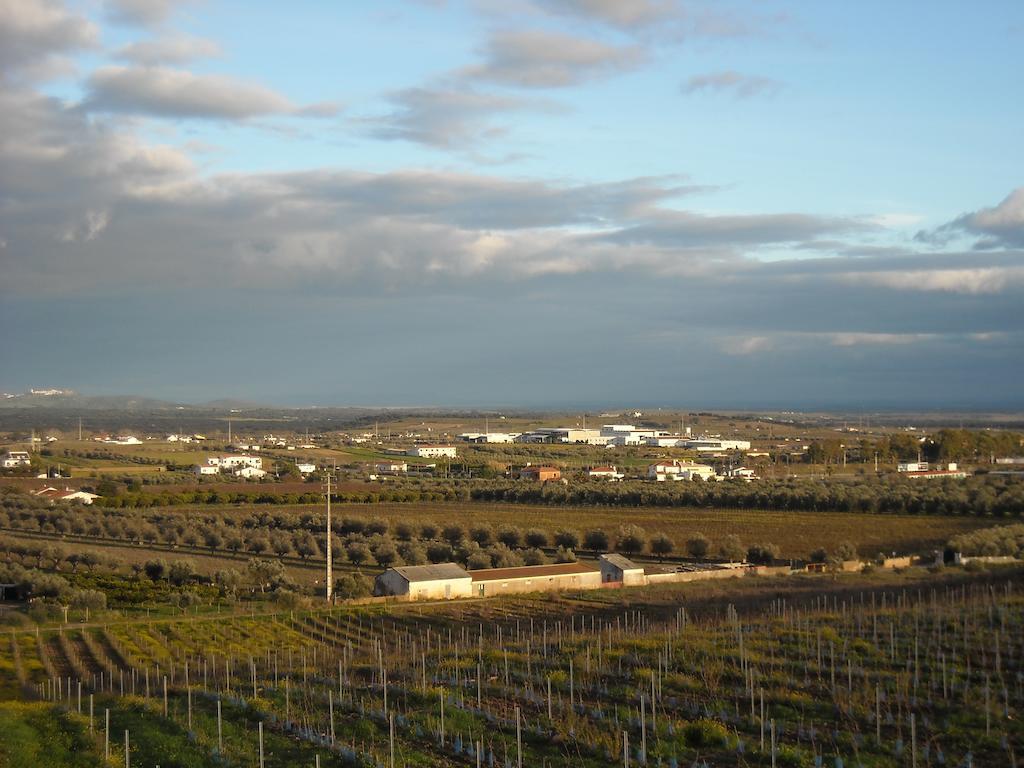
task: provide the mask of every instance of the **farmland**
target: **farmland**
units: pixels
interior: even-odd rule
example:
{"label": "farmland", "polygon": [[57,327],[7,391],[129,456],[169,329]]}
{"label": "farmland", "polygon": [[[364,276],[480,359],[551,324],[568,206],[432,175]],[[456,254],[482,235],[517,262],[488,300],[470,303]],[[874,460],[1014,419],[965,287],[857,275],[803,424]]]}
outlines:
{"label": "farmland", "polygon": [[295,611],[248,617],[121,622],[12,633],[0,648],[0,688],[6,697],[32,703],[2,705],[0,717],[16,724],[16,740],[3,749],[30,751],[52,731],[80,750],[54,752],[53,767],[102,764],[109,724],[111,764],[122,765],[126,730],[132,765],[258,765],[275,766],[395,766],[821,765],[897,766],[959,764],[1010,765],[1024,749],[1021,622],[1024,617],[1021,572],[1006,570],[993,574],[855,576],[838,583],[819,577],[742,580],[713,588],[691,585],[446,604]]}

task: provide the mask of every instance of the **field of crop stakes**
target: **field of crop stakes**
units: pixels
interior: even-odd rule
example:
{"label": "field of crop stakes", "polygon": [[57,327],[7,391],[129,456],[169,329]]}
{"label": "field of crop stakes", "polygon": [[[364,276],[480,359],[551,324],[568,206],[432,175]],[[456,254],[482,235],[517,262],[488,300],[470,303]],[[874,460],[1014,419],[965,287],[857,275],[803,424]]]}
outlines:
{"label": "field of crop stakes", "polygon": [[622,609],[606,592],[579,596],[580,613],[557,613],[559,603],[522,599],[489,602],[473,619],[458,620],[434,606],[319,610],[230,619],[196,619],[11,634],[3,655],[4,685],[62,708],[98,741],[114,765],[160,765],[162,748],[227,765],[485,766],[810,765],[849,766],[1012,765],[1022,750],[1022,598],[1009,581],[925,590],[868,591],[795,603],[776,598],[743,615],[730,604],[714,612],[690,612],[685,605]]}

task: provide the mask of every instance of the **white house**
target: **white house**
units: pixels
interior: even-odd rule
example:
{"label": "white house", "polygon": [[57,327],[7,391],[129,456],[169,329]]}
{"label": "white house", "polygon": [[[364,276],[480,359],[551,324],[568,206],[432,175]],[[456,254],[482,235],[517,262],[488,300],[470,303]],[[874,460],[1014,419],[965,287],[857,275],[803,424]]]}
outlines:
{"label": "white house", "polygon": [[310,474],[316,472],[316,465],[309,463],[298,463],[296,466],[299,472],[306,474]]}
{"label": "white house", "polygon": [[28,466],[32,463],[29,453],[24,451],[7,451],[3,458],[2,463],[3,468],[16,468],[22,466]]}
{"label": "white house", "polygon": [[738,467],[736,468],[727,470],[723,473],[726,478],[735,478],[749,480],[758,479],[755,470],[744,467]]}
{"label": "white house", "polygon": [[119,445],[137,445],[143,443],[140,439],[134,436],[116,436],[118,437],[103,440],[103,443]]}
{"label": "white house", "polygon": [[228,456],[220,457],[218,465],[223,469],[235,469],[241,467],[246,467],[254,469],[262,469],[263,465],[263,460],[261,457],[244,455],[232,455]]}
{"label": "white house", "polygon": [[625,477],[624,473],[618,471],[616,466],[600,466],[590,468],[587,472],[588,478],[595,479],[613,481],[620,481]]}
{"label": "white house", "polygon": [[252,466],[242,466],[241,468],[235,469],[233,474],[237,477],[240,477],[250,479],[256,478],[257,479],[265,477],[268,473],[261,469],[256,468]]}
{"label": "white house", "polygon": [[704,480],[712,480],[717,476],[714,468],[708,465],[699,464],[675,460],[667,462],[659,462],[648,467],[648,478],[660,482],[671,480],[693,480],[698,478]]}
{"label": "white house", "polygon": [[195,474],[199,476],[217,475],[221,472],[219,466],[208,465],[195,465],[193,469]]}
{"label": "white house", "polygon": [[373,465],[376,472],[382,474],[399,474],[408,472],[408,466],[407,462],[401,461],[378,461]]}
{"label": "white house", "polygon": [[916,461],[918,462],[902,462],[897,465],[897,472],[922,472],[930,470],[928,462]]}
{"label": "white house", "polygon": [[408,455],[423,458],[457,458],[457,449],[455,446],[443,445],[419,445],[411,448],[405,453]]}
{"label": "white house", "polygon": [[375,581],[374,594],[379,595],[406,596],[411,600],[450,599],[460,597],[468,597],[472,595],[472,579],[469,573],[453,562],[428,565],[392,567],[376,577]]}
{"label": "white house", "polygon": [[50,501],[77,502],[88,505],[92,504],[95,499],[99,498],[99,495],[78,490],[78,491],[66,487],[63,491],[53,487],[47,487],[33,492],[35,496],[46,499]]}

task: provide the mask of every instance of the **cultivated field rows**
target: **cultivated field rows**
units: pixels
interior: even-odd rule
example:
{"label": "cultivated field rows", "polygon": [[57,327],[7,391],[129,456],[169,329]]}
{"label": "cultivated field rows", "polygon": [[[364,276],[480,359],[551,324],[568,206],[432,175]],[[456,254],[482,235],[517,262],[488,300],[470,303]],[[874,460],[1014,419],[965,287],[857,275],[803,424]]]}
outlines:
{"label": "cultivated field rows", "polygon": [[873,590],[851,595],[767,601],[751,609],[660,606],[657,611],[592,601],[589,613],[524,599],[477,604],[477,617],[460,621],[445,610],[323,610],[262,617],[115,624],[55,632],[13,633],[0,656],[0,690],[61,704],[84,719],[92,705],[94,734],[100,739],[99,707],[141,728],[133,755],[147,753],[146,734],[156,728],[172,743],[228,765],[254,765],[263,729],[265,764],[410,765],[675,765],[706,761],[711,765],[961,765],[1010,765],[1024,749],[1022,670],[1024,601],[1012,582],[909,591]]}

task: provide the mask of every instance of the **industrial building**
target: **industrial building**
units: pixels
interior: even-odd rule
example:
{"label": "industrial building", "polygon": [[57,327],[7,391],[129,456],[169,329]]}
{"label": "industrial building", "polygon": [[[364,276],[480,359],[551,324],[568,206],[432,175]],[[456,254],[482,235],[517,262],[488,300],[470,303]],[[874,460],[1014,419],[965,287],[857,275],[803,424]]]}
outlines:
{"label": "industrial building", "polygon": [[520,435],[516,438],[516,442],[531,443],[557,443],[603,445],[607,444],[607,439],[602,436],[600,430],[575,428],[571,427],[551,428],[543,427]]}

